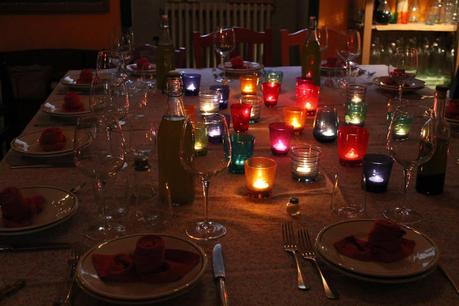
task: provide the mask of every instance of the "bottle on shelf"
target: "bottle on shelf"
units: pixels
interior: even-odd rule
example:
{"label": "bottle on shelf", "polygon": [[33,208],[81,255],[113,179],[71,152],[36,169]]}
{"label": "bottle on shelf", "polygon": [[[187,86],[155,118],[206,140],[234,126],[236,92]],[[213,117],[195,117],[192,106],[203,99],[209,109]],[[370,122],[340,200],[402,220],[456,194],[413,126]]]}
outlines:
{"label": "bottle on shelf", "polygon": [[420,19],[420,9],[418,0],[412,0],[410,4],[409,11],[408,23],[418,23]]}
{"label": "bottle on shelf", "polygon": [[391,12],[390,7],[387,0],[384,0],[380,1],[378,6],[375,11],[374,15],[374,19],[377,24],[381,24],[384,25],[388,24],[391,18]]}
{"label": "bottle on shelf", "polygon": [[185,170],[180,161],[180,142],[184,125],[187,124],[184,144],[185,152],[191,157],[193,150],[191,123],[186,123],[187,119],[184,109],[183,102],[183,86],[179,72],[170,71],[167,75],[167,83],[168,108],[160,123],[158,134],[158,155],[159,191],[160,199],[164,202],[173,202],[169,204],[177,206],[190,203],[194,200],[194,182],[193,175]]}
{"label": "bottle on shelf", "polygon": [[157,88],[161,90],[164,94],[166,87],[166,76],[168,72],[175,69],[174,56],[174,48],[169,29],[168,15],[161,15],[160,33],[157,47],[156,62],[156,76]]}
{"label": "bottle on shelf", "polygon": [[320,46],[317,35],[316,26],[316,18],[312,15],[309,20],[308,35],[301,55],[302,77],[311,78],[316,86],[320,86],[320,65],[321,59],[320,50]]}
{"label": "bottle on shelf", "polygon": [[397,4],[397,23],[403,24],[407,24],[408,22],[409,9],[408,0],[399,0]]}
{"label": "bottle on shelf", "polygon": [[445,179],[450,132],[449,125],[444,116],[448,87],[444,86],[437,86],[436,88],[434,102],[434,111],[436,119],[435,124],[435,128],[436,148],[431,159],[424,164],[418,167],[416,182],[416,188],[417,192],[428,195],[434,195],[441,194],[443,191]]}

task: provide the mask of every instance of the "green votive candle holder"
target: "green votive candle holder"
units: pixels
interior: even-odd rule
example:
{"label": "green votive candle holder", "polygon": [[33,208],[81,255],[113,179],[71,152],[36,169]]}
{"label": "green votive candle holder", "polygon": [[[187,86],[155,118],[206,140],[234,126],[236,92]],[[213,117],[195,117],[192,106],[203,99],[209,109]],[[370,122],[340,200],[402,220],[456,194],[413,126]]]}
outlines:
{"label": "green votive candle holder", "polygon": [[255,137],[249,134],[236,133],[232,133],[230,136],[232,147],[231,162],[229,168],[229,172],[237,174],[244,174],[244,164],[247,159],[251,158],[253,154],[254,144]]}

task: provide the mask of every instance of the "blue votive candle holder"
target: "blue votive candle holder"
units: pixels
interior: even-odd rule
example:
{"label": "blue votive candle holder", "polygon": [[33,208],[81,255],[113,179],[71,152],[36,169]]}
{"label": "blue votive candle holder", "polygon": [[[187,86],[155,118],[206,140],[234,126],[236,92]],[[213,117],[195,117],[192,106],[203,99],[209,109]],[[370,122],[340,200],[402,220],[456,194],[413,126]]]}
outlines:
{"label": "blue votive candle holder", "polygon": [[230,137],[232,146],[231,162],[229,168],[230,173],[243,174],[244,172],[244,164],[245,160],[246,160],[253,156],[254,142],[255,137],[249,134],[236,133],[232,133]]}
{"label": "blue votive candle holder", "polygon": [[199,93],[201,79],[201,75],[197,73],[183,73],[182,76],[182,80],[184,88],[184,92],[185,96],[197,96]]}
{"label": "blue votive candle holder", "polygon": [[227,108],[228,107],[228,103],[230,91],[230,89],[229,85],[223,84],[216,84],[218,85],[213,85],[209,87],[209,89],[218,91],[221,93],[221,97],[219,103],[219,109],[222,110]]}
{"label": "blue votive candle holder", "polygon": [[324,143],[328,142],[332,142],[336,139],[337,135],[338,125],[339,124],[338,119],[337,109],[333,106],[323,105],[317,109],[313,125],[313,135],[317,141]]}
{"label": "blue votive candle holder", "polygon": [[393,158],[387,155],[381,154],[365,154],[363,161],[363,173],[362,177],[363,181],[362,184],[365,188],[366,191],[376,193],[381,193],[386,191],[389,181],[393,164]]}

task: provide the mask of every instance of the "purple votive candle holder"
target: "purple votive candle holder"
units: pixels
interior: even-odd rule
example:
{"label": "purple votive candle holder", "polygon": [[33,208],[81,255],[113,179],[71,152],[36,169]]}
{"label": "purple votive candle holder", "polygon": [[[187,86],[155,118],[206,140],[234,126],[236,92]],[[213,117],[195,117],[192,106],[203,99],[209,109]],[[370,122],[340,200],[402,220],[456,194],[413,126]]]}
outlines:
{"label": "purple votive candle holder", "polygon": [[219,103],[219,109],[222,110],[227,108],[228,107],[228,103],[230,91],[230,89],[229,85],[223,84],[216,84],[218,85],[213,85],[209,87],[209,89],[218,91],[221,93],[221,97]]}
{"label": "purple votive candle holder", "polygon": [[282,156],[287,154],[290,148],[290,143],[293,132],[293,128],[285,123],[283,122],[274,122],[269,125],[270,136],[271,150],[274,155]]}
{"label": "purple votive candle holder", "polygon": [[184,92],[185,96],[197,96],[199,93],[201,79],[201,75],[197,73],[183,73],[182,76],[182,80],[184,88]]}

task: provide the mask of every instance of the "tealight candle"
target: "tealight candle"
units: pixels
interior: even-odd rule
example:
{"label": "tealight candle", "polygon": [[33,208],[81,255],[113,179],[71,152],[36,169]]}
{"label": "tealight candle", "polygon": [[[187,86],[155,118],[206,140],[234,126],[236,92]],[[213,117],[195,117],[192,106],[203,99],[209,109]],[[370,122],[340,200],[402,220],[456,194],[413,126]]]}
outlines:
{"label": "tealight candle", "polygon": [[280,90],[280,84],[275,82],[270,81],[272,82],[266,82],[262,83],[262,88],[263,98],[265,106],[269,107],[273,107],[277,104],[279,96]]}
{"label": "tealight candle", "polygon": [[240,86],[241,94],[244,95],[248,94],[249,95],[256,95],[257,93],[258,82],[259,80],[258,75],[254,74],[250,74],[252,75],[242,75],[240,78]]}
{"label": "tealight candle", "polygon": [[229,85],[225,84],[216,84],[218,85],[213,85],[209,87],[209,89],[219,91],[221,94],[219,104],[219,109],[222,110],[227,108],[229,99],[230,89]]}
{"label": "tealight candle", "polygon": [[300,146],[293,146],[291,149],[291,155],[292,177],[299,182],[303,182],[310,183],[316,181],[319,173],[319,163],[321,151],[319,147],[314,146],[305,144]]}
{"label": "tealight candle", "polygon": [[271,148],[273,155],[285,155],[289,152],[291,138],[293,133],[292,127],[288,125],[283,122],[276,122],[269,125],[270,136]]}
{"label": "tealight candle", "polygon": [[218,120],[213,120],[214,115],[204,116],[204,120],[206,120],[208,141],[213,144],[220,144],[223,140],[222,136],[222,132],[226,129],[222,124],[225,124]]}
{"label": "tealight candle", "polygon": [[199,122],[194,125],[194,148],[195,154],[199,156],[203,156],[207,154],[208,137],[206,125],[201,122]]}
{"label": "tealight candle", "polygon": [[237,173],[239,174],[244,173],[244,164],[246,160],[252,157],[254,145],[254,141],[255,137],[249,134],[233,133],[230,135],[232,147],[231,162],[228,170],[232,173]]}
{"label": "tealight candle", "polygon": [[320,87],[315,85],[311,79],[299,77],[296,80],[296,102],[298,107],[306,109],[308,117],[315,115],[319,99]]}
{"label": "tealight candle", "polygon": [[182,76],[182,80],[184,88],[184,92],[185,96],[197,96],[199,93],[201,77],[201,75],[197,73],[183,73]]}
{"label": "tealight candle", "polygon": [[361,127],[349,125],[347,126],[340,126],[338,130],[338,150],[339,160],[342,165],[355,166],[360,165],[366,152],[368,145],[368,141],[369,135],[367,129]]}
{"label": "tealight candle", "polygon": [[338,115],[335,107],[333,106],[323,105],[325,106],[320,106],[317,110],[313,125],[313,135],[317,141],[322,142],[331,142],[335,140],[337,136],[338,122]]}
{"label": "tealight candle", "polygon": [[219,109],[220,97],[220,93],[214,90],[202,90],[199,94],[199,107],[201,114],[206,115],[208,115],[218,113]]}
{"label": "tealight candle", "polygon": [[275,161],[271,159],[263,157],[253,157],[246,160],[244,166],[245,172],[246,186],[248,190],[250,195],[257,198],[269,197],[271,194],[274,185],[276,174],[277,165]]}
{"label": "tealight candle", "polygon": [[393,165],[393,158],[387,155],[381,154],[365,154],[363,161],[363,174],[362,176],[363,182],[362,182],[365,186],[365,190],[369,192],[380,193],[386,191],[388,185],[392,167]]}
{"label": "tealight candle", "polygon": [[362,85],[352,84],[348,84],[346,87],[346,100],[347,102],[356,103],[360,103],[365,101],[366,90],[366,86]]}
{"label": "tealight candle", "polygon": [[251,105],[247,103],[234,103],[236,104],[231,104],[231,113],[233,129],[237,132],[244,132],[248,130],[251,111],[252,105]]}
{"label": "tealight candle", "polygon": [[344,120],[346,124],[361,126],[363,126],[365,122],[367,110],[367,104],[364,102],[357,103],[347,102],[345,105],[345,111]]}
{"label": "tealight candle", "polygon": [[262,100],[260,96],[254,95],[244,95],[240,97],[240,103],[244,103],[249,104],[252,106],[251,110],[249,123],[257,123],[261,118],[261,106]]}
{"label": "tealight candle", "polygon": [[306,115],[306,111],[304,108],[294,107],[285,107],[283,112],[284,114],[284,122],[288,125],[292,127],[295,134],[300,134],[303,130],[305,125]]}

